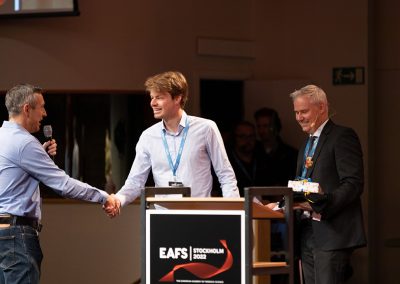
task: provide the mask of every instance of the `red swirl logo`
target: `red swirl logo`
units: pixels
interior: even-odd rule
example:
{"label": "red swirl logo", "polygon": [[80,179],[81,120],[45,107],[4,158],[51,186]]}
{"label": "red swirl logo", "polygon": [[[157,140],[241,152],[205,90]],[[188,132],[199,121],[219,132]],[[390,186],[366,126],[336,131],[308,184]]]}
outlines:
{"label": "red swirl logo", "polygon": [[197,277],[203,279],[208,279],[230,269],[233,263],[233,258],[232,254],[228,248],[225,240],[220,240],[220,242],[227,252],[226,258],[224,264],[219,268],[209,264],[205,263],[196,262],[181,264],[174,266],[175,267],[158,281],[163,282],[174,282],[174,272],[180,269],[184,269],[191,273]]}

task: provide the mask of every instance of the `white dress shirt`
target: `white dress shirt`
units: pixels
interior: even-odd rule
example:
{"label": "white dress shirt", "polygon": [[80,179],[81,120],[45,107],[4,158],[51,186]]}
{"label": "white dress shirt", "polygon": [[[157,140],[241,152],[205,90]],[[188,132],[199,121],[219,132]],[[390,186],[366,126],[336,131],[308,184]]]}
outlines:
{"label": "white dress shirt", "polygon": [[171,133],[166,130],[163,121],[158,122],[144,131],[140,137],[136,147],[136,155],[131,169],[125,184],[117,194],[123,206],[131,202],[139,196],[145,185],[151,169],[156,187],[168,187],[170,181],[174,181],[173,172],[169,164],[162,137],[164,131],[172,161],[175,164],[176,159],[184,132],[183,130],[186,126],[186,120],[189,125],[187,136],[184,145],[179,165],[176,172],[176,181],[182,182],[184,187],[191,187],[191,197],[209,197],[211,192],[213,183],[211,171],[211,165],[212,165],[221,185],[222,191],[224,197],[239,197],[236,178],[233,170],[228,158],[221,135],[215,122],[199,117],[189,116],[183,111],[178,133]]}

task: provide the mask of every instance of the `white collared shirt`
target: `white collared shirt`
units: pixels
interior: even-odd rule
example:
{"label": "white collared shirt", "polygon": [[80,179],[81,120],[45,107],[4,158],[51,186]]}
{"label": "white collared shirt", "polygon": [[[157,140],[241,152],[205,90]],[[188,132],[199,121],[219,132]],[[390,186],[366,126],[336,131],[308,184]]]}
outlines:
{"label": "white collared shirt", "polygon": [[313,134],[310,134],[310,136],[314,136],[317,137],[316,141],[318,140],[324,127],[328,121],[330,119],[328,119],[324,122],[323,122]]}
{"label": "white collared shirt", "polygon": [[[179,131],[175,133],[166,132],[166,140],[173,163],[175,163],[184,130],[186,119],[189,124],[189,128],[178,168],[176,172],[176,180],[183,183],[184,187],[191,187],[191,197],[209,197],[211,193],[213,182],[211,171],[212,165],[221,185],[222,192],[224,197],[239,197],[236,178],[233,170],[228,158],[221,135],[215,122],[199,117],[189,116],[184,111],[179,126]],[[142,133],[136,146],[136,156],[125,184],[117,194],[123,206],[129,203],[139,196],[144,187],[151,169],[156,187],[168,187],[170,181],[175,180],[166,155],[162,139],[162,132],[165,128],[162,120],[147,129]]]}

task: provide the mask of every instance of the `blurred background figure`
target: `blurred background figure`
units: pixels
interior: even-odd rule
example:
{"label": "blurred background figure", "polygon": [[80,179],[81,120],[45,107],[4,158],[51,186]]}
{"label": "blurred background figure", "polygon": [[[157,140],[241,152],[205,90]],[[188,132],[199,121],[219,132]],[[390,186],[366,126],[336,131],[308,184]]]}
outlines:
{"label": "blurred background figure", "polygon": [[256,147],[257,144],[255,127],[253,123],[246,121],[241,121],[234,126],[230,145],[227,145],[228,149],[228,156],[235,173],[239,188],[240,196],[244,196],[244,188],[252,186],[270,186],[274,184],[273,175],[268,158],[260,147]]}
{"label": "blurred background figure", "polygon": [[[282,124],[277,111],[271,108],[264,107],[257,110],[254,115],[258,137],[260,141],[262,150],[267,157],[274,179],[274,186],[288,186],[288,180],[294,180],[296,172],[298,150],[284,142],[280,136],[280,132],[282,128]],[[273,260],[284,260],[284,254],[281,252],[284,251],[286,242],[286,225],[280,222],[271,222],[271,249]],[[275,275],[271,277],[271,283],[285,283],[285,278],[279,275]],[[298,284],[298,278],[294,281]]]}
{"label": "blurred background figure", "polygon": [[298,150],[287,144],[281,139],[280,134],[282,127],[278,113],[273,109],[265,107],[256,111],[254,115],[258,136],[265,152],[273,168],[275,177],[275,185],[287,186],[289,180],[295,178]]}

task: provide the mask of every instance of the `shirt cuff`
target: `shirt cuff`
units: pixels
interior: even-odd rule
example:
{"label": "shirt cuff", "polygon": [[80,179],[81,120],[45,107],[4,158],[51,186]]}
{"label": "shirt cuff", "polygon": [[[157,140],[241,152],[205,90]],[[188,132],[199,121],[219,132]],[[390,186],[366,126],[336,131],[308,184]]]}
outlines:
{"label": "shirt cuff", "polygon": [[109,194],[107,192],[100,190],[99,189],[101,196],[100,200],[99,200],[102,205],[104,205],[106,203],[109,196]]}
{"label": "shirt cuff", "polygon": [[117,198],[118,198],[121,203],[121,207],[125,206],[126,200],[125,196],[123,195],[121,195],[117,193],[115,196]]}

